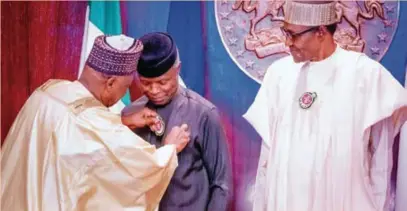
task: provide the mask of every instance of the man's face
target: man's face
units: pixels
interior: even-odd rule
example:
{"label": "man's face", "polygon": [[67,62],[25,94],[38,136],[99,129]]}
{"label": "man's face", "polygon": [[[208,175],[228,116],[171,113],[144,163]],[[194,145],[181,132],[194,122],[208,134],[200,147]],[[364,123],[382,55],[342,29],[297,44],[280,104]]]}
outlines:
{"label": "man's face", "polygon": [[286,46],[289,47],[291,55],[292,55],[295,62],[303,62],[311,60],[316,57],[320,48],[320,43],[315,33],[319,31],[319,27],[313,27],[297,25],[286,23],[284,23],[282,30],[286,37]]}
{"label": "man's face", "polygon": [[125,94],[130,85],[131,85],[134,78],[134,74],[127,76],[117,76],[109,77],[106,81],[104,85],[104,88],[101,96],[101,100],[104,105],[108,107],[112,106],[120,100]]}
{"label": "man's face", "polygon": [[168,71],[164,74],[158,77],[154,78],[146,78],[139,75],[140,85],[143,94],[147,96],[150,101],[156,105],[164,105],[168,103],[177,91],[179,85],[178,82],[178,76],[180,65],[176,66],[178,67],[173,67]]}

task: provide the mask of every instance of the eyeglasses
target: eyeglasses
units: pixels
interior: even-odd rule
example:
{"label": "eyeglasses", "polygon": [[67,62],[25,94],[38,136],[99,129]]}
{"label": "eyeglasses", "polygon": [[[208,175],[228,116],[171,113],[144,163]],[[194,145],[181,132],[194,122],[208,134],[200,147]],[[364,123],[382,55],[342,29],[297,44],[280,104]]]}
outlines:
{"label": "eyeglasses", "polygon": [[293,33],[288,31],[281,27],[281,30],[284,35],[287,39],[295,39],[295,38],[300,36],[308,32],[309,32],[319,29],[319,26],[315,26],[317,27],[313,27],[300,32]]}

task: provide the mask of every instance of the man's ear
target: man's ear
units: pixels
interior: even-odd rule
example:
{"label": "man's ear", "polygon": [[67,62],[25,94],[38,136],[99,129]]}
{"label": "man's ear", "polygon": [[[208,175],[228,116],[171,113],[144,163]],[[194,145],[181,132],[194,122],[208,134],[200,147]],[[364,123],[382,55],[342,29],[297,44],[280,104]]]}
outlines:
{"label": "man's ear", "polygon": [[176,73],[179,74],[180,74],[180,70],[181,70],[182,63],[180,62],[178,65]]}
{"label": "man's ear", "polygon": [[320,37],[321,37],[326,34],[329,34],[330,33],[327,28],[327,27],[324,26],[324,27],[321,26],[318,31],[319,32],[317,32]]}
{"label": "man's ear", "polygon": [[117,79],[116,77],[108,77],[106,81],[106,85],[108,90],[110,90],[114,86]]}

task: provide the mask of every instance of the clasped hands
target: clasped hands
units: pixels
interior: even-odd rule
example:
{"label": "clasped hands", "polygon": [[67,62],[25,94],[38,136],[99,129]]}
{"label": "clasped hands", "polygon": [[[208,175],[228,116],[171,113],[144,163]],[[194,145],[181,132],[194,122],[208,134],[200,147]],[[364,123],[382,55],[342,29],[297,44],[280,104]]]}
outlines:
{"label": "clasped hands", "polygon": [[[133,113],[126,116],[122,115],[122,123],[131,129],[141,128],[145,127],[149,127],[151,131],[155,132],[160,129],[160,124],[158,118],[158,114],[154,111],[148,108],[144,108],[138,112]],[[164,143],[165,145],[170,144],[174,144],[178,153],[183,150],[190,140],[190,132],[187,124],[183,124],[180,126],[174,126],[165,138]]]}

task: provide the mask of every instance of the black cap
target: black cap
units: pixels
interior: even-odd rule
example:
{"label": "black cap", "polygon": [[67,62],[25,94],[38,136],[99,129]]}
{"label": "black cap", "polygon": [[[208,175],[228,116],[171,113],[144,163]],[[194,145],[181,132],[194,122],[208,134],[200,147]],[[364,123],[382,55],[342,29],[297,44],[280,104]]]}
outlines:
{"label": "black cap", "polygon": [[158,77],[162,75],[168,71],[174,64],[177,58],[177,48],[172,38],[169,34],[161,32],[153,32],[143,36],[139,39],[143,44],[144,48],[141,55],[138,65],[137,71],[142,77],[151,78]]}

